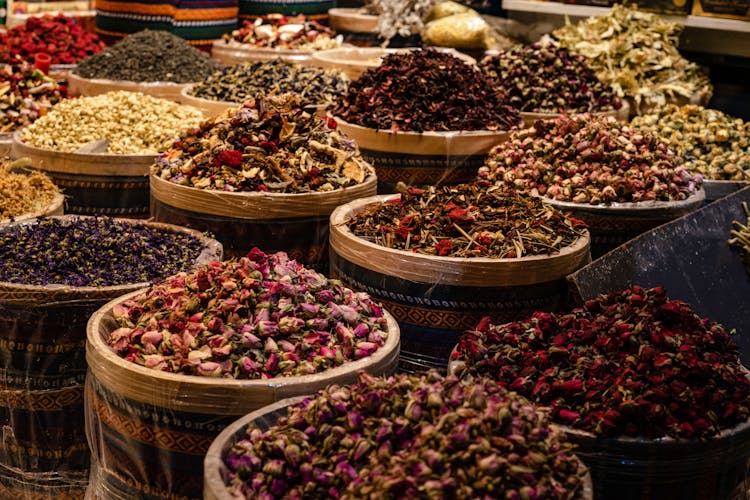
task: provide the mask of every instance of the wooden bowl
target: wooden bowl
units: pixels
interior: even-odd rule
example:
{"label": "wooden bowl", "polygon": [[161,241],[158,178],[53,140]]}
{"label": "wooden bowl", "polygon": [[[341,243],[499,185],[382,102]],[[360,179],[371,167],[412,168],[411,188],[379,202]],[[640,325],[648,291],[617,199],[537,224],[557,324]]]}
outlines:
{"label": "wooden bowl", "polygon": [[261,48],[257,48],[249,44],[243,44],[236,42],[228,43],[224,40],[218,40],[213,43],[211,53],[213,58],[222,64],[227,65],[234,65],[248,62],[265,61],[281,59],[298,64],[309,64],[312,58],[313,50],[275,49]]}
{"label": "wooden bowl", "polygon": [[64,209],[65,196],[61,193],[57,193],[53,198],[49,205],[45,207],[42,207],[37,211],[13,217],[13,220],[7,219],[0,219],[0,225],[15,222],[22,222],[42,216],[56,216],[63,215]]}
{"label": "wooden bowl", "polygon": [[[622,107],[618,110],[614,110],[595,112],[589,113],[595,116],[601,116],[606,117],[611,116],[622,122],[628,122],[630,113],[630,106],[626,100],[622,100]],[[521,112],[521,116],[525,125],[528,127],[532,126],[535,121],[541,119],[554,119],[564,114],[562,113],[545,113]]]}
{"label": "wooden bowl", "polygon": [[69,95],[73,97],[80,96],[94,96],[106,93],[112,91],[122,91],[140,92],[153,97],[166,99],[179,102],[182,96],[181,91],[191,83],[155,82],[143,82],[119,81],[104,79],[90,79],[84,78],[72,72],[67,75]]}
{"label": "wooden bowl", "polygon": [[330,27],[337,32],[368,33],[377,33],[378,16],[365,13],[362,8],[334,8],[328,10],[329,20]]}
{"label": "wooden bowl", "polygon": [[205,117],[209,118],[217,115],[227,110],[242,105],[240,103],[229,101],[221,101],[206,99],[192,95],[192,90],[195,84],[191,84],[181,90],[180,102],[183,104],[192,106],[202,111]]}

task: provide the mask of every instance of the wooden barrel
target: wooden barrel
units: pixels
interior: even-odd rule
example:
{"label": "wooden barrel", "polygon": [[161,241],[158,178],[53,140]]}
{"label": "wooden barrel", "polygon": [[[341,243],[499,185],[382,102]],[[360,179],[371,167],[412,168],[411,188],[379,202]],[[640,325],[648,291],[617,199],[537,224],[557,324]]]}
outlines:
{"label": "wooden barrel", "polygon": [[750,185],[750,181],[709,180],[704,180],[702,186],[705,192],[705,200],[707,204],[729,195]]}
{"label": "wooden barrel", "polygon": [[166,99],[181,103],[182,90],[192,83],[156,82],[143,82],[121,81],[105,79],[92,79],[82,77],[70,71],[66,78],[68,81],[68,89],[70,97],[87,96],[94,96],[106,93],[112,91],[123,91],[140,92],[153,97]]}
{"label": "wooden barrel", "polygon": [[400,370],[410,372],[432,367],[444,372],[451,350],[464,330],[475,327],[483,316],[490,316],[496,323],[516,320],[538,310],[555,310],[563,305],[566,289],[565,277],[589,262],[589,238],[587,234],[555,255],[514,258],[465,258],[432,256],[383,247],[354,236],[346,225],[347,220],[370,205],[387,201],[397,195],[360,199],[337,208],[331,216],[331,273],[352,289],[366,292],[385,306],[398,321],[402,335]]}
{"label": "wooden barrel", "polygon": [[232,43],[228,43],[224,40],[218,40],[212,44],[211,57],[226,66],[259,61],[268,61],[278,59],[282,59],[294,63],[304,65],[308,64],[311,60],[313,51],[309,50],[279,49],[257,48],[249,44]]}
{"label": "wooden barrel", "polygon": [[359,369],[379,375],[391,374],[396,366],[399,350],[399,328],[393,317],[386,313],[388,337],[384,346],[369,357],[341,365],[318,374],[262,380],[241,380],[193,376],[155,371],[125,360],[114,353],[106,342],[107,337],[117,326],[112,314],[113,306],[138,294],[137,292],[109,302],[93,315],[88,325],[88,341],[86,353],[89,369],[86,385],[86,404],[87,434],[97,472],[89,488],[96,497],[129,499],[200,498],[203,490],[202,466],[204,457],[211,443],[220,432],[240,416],[287,397],[310,394],[332,383],[355,383]]}
{"label": "wooden barrel", "polygon": [[378,178],[378,192],[382,194],[395,192],[395,186],[399,181],[409,185],[428,185],[458,184],[472,181],[476,178],[478,168],[482,166],[490,149],[509,138],[509,132],[499,131],[414,132],[392,131],[371,129],[348,123],[339,118],[335,118],[340,129],[357,143],[363,157],[375,167]]}
{"label": "wooden barrel", "polygon": [[293,194],[280,194],[264,192],[229,192],[206,190],[175,184],[152,174],[151,179],[151,214],[156,220],[185,226],[211,232],[224,246],[225,254],[229,257],[243,256],[255,246],[266,252],[284,251],[292,258],[325,274],[328,268],[328,250],[329,216],[336,207],[353,200],[375,194],[377,179],[372,175],[361,184],[328,192],[320,192]]}
{"label": "wooden barrel", "polygon": [[[288,407],[301,401],[303,397],[285,399],[255,411],[241,418],[222,431],[212,443],[206,455],[204,465],[204,500],[234,500],[226,488],[228,482],[225,461],[234,444],[247,436],[247,429],[250,424],[254,424],[264,431],[275,425],[279,418],[286,416]],[[591,475],[587,473],[584,478],[584,488],[579,500],[592,500],[593,494]],[[586,467],[581,463],[581,470]]]}
{"label": "wooden barrel", "polygon": [[[615,110],[596,112],[590,112],[593,116],[613,117],[619,121],[628,122],[630,113],[630,106],[627,101],[622,101],[622,105],[619,110]],[[543,119],[554,119],[564,114],[562,113],[545,113],[521,112],[521,116],[524,123],[527,127],[532,126],[536,120]]]}
{"label": "wooden barrel", "polygon": [[35,147],[21,140],[20,132],[15,132],[11,155],[16,158],[29,156],[33,168],[43,171],[51,177],[54,183],[63,189],[68,199],[67,213],[87,215],[99,214],[111,216],[140,217],[148,217],[149,211],[148,171],[158,155],[128,155],[97,153],[70,153]]}
{"label": "wooden barrel", "polygon": [[[25,479],[31,489],[40,489],[49,480],[51,473],[85,476],[89,461],[89,454],[85,439],[83,397],[83,385],[87,368],[85,358],[86,325],[90,316],[104,304],[115,297],[145,287],[148,283],[98,287],[77,287],[61,285],[40,286],[0,282],[0,424],[3,429],[3,445],[0,449],[0,463]],[[221,245],[195,231],[166,224],[139,222],[148,226],[193,235],[205,243],[205,249],[194,265],[221,258]],[[0,482],[4,488],[12,486],[11,474],[2,474],[0,469]],[[26,221],[12,224],[30,224]]]}
{"label": "wooden barrel", "polygon": [[649,230],[694,211],[701,207],[705,199],[705,191],[701,189],[684,200],[676,201],[658,201],[630,202],[594,205],[554,200],[547,198],[543,198],[544,202],[549,204],[562,211],[571,212],[574,217],[584,220],[588,225],[591,236],[591,255],[595,259],[624,243]]}

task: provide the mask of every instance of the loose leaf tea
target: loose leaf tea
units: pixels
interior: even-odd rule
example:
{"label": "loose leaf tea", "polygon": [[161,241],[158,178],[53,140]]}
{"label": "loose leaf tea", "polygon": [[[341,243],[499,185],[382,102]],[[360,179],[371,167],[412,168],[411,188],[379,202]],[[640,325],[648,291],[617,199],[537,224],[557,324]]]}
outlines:
{"label": "loose leaf tea", "polygon": [[736,229],[731,230],[732,237],[728,241],[729,245],[736,247],[738,250],[743,263],[749,275],[750,273],[750,210],[746,201],[742,203],[744,211],[747,216],[747,221],[745,225],[738,221],[733,221],[733,225]]}
{"label": "loose leaf tea", "polygon": [[658,15],[617,4],[606,15],[584,19],[577,24],[569,24],[555,31],[554,35],[561,45],[586,57],[589,64],[601,80],[612,86],[620,97],[627,97],[633,100],[636,110],[640,112],[663,105],[673,98],[690,98],[695,94],[712,93],[712,87],[706,70],[682,57],[677,49],[678,39],[684,26],[664,20]]}
{"label": "loose leaf tea", "polygon": [[267,191],[281,193],[293,193],[334,190],[362,183],[374,170],[359,154],[355,144],[338,131],[334,120],[317,117],[308,102],[293,94],[283,94],[256,101],[252,99],[239,108],[233,108],[201,124],[199,129],[183,134],[170,151],[160,157],[152,168],[154,174],[173,183],[204,189],[227,191]]}
{"label": "loose leaf tea", "polygon": [[142,283],[162,279],[181,270],[195,262],[203,249],[203,243],[193,236],[150,227],[142,224],[119,221],[105,217],[75,217],[66,219],[40,218],[32,223],[23,223],[2,229],[0,233],[0,281],[32,285],[106,286]]}
{"label": "loose leaf tea", "polygon": [[108,342],[116,353],[127,360],[151,369],[188,375],[245,379],[264,379],[317,373],[350,361],[368,357],[382,347],[387,339],[386,320],[379,306],[363,293],[355,292],[292,260],[283,251],[269,256],[254,248],[247,256],[235,261],[213,262],[192,273],[181,273],[171,277],[140,295],[115,306],[113,312],[119,328],[111,333]]}
{"label": "loose leaf tea", "polygon": [[656,200],[668,201],[685,199],[698,190],[703,178],[698,174],[693,175],[676,161],[675,156],[666,143],[654,135],[643,133],[610,117],[579,115],[563,116],[553,119],[536,121],[533,127],[511,134],[511,139],[493,148],[479,174],[480,179],[511,187],[524,192],[557,200],[591,204]]}
{"label": "loose leaf tea", "polygon": [[220,65],[207,54],[189,45],[187,41],[166,31],[143,30],[128,36],[98,54],[86,58],[74,69],[74,73],[84,78],[139,82],[164,82],[187,83],[201,80],[219,69]]}
{"label": "loose leaf tea", "polygon": [[519,112],[506,103],[504,95],[496,88],[482,71],[449,54],[432,49],[427,49],[386,55],[380,66],[366,71],[356,80],[350,83],[347,93],[338,100],[332,114],[350,123],[374,129],[416,131],[509,130],[519,125],[521,120]]}
{"label": "loose leaf tea", "polygon": [[224,42],[230,45],[247,45],[257,48],[288,50],[320,50],[336,48],[342,45],[342,37],[336,35],[334,31],[318,22],[306,19],[304,15],[292,16],[286,16],[279,14],[268,14],[251,21],[247,20],[243,21],[242,26],[230,34],[223,35]]}
{"label": "loose leaf tea", "polygon": [[99,139],[109,139],[107,152],[115,154],[154,154],[167,150],[183,130],[195,128],[203,118],[202,112],[192,107],[180,105],[172,101],[156,98],[136,92],[115,91],[91,97],[80,97],[61,101],[44,116],[22,130],[22,139],[37,147],[70,153]]}
{"label": "loose leaf tea", "polygon": [[607,111],[621,109],[622,103],[610,86],[602,82],[587,64],[585,57],[571,52],[552,41],[546,43],[515,46],[491,56],[486,56],[479,65],[507,95],[508,103],[522,111],[542,113],[579,113],[593,111]]}
{"label": "loose leaf tea", "polygon": [[48,207],[59,192],[58,188],[47,175],[37,171],[26,173],[14,172],[14,169],[28,163],[27,159],[20,159],[12,163],[5,159],[0,159],[0,221],[26,214],[36,213]]}
{"label": "loose leaf tea", "polygon": [[696,105],[667,105],[654,113],[635,117],[631,123],[633,127],[646,133],[653,133],[661,137],[677,154],[684,161],[684,165],[688,170],[702,174],[706,179],[717,180],[750,181],[750,122],[746,122],[739,118],[733,118],[720,111]]}
{"label": "loose leaf tea", "polygon": [[558,253],[562,248],[574,244],[585,232],[585,223],[565,215],[548,205],[543,205],[540,199],[518,194],[511,189],[464,184],[456,186],[430,187],[426,189],[411,188],[396,199],[372,205],[346,223],[354,235],[381,246],[430,255],[457,257],[482,257],[509,258]]}
{"label": "loose leaf tea", "polygon": [[378,16],[376,29],[379,36],[385,40],[385,46],[396,36],[407,37],[421,33],[425,25],[424,20],[432,10],[435,0],[367,0],[363,8],[365,13]]}
{"label": "loose leaf tea", "polygon": [[4,32],[0,32],[0,62],[16,64],[24,61],[33,62],[36,54],[41,53],[49,55],[51,59],[51,64],[75,64],[87,57],[101,51],[105,46],[98,36],[83,29],[73,18],[59,14],[55,16],[45,15],[29,17],[26,23],[11,28]]}
{"label": "loose leaf tea", "polygon": [[192,88],[191,95],[205,99],[241,103],[252,98],[258,98],[272,93],[277,94],[293,92],[315,104],[330,104],[347,90],[347,82],[341,73],[314,67],[305,67],[278,59],[275,60],[236,65],[219,70]]}
{"label": "loose leaf tea", "polygon": [[485,379],[464,386],[456,377],[443,378],[433,370],[420,375],[398,375],[385,379],[361,372],[358,383],[344,386],[334,385],[288,408],[288,412],[265,432],[251,423],[246,436],[232,446],[226,459],[230,493],[234,498],[289,499],[316,498],[360,499],[365,498],[447,498],[570,499],[581,498],[583,487],[579,465],[571,446],[560,432],[550,428],[546,418],[524,399]]}
{"label": "loose leaf tea", "polygon": [[67,87],[58,85],[55,80],[47,76],[27,63],[22,63],[18,65],[4,65],[0,70],[0,132],[7,133],[32,123],[41,116],[45,115],[52,106],[67,96]]}
{"label": "loose leaf tea", "polygon": [[739,350],[722,325],[700,318],[685,302],[669,299],[662,287],[648,289],[633,287],[585,302],[585,306],[564,314],[536,313],[527,320],[492,326],[487,319],[461,337],[452,359],[466,363],[457,371],[462,377],[487,376],[496,380],[500,385],[550,409],[552,421],[604,436],[708,438],[746,421],[750,415],[750,382],[745,368],[739,363]]}

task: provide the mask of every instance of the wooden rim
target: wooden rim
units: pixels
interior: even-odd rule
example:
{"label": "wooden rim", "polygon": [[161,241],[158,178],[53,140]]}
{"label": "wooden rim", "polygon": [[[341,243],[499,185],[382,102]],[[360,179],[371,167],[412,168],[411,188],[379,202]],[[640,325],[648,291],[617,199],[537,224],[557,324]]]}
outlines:
{"label": "wooden rim", "polygon": [[230,192],[200,189],[194,187],[175,184],[152,174],[150,178],[150,190],[153,198],[173,207],[180,209],[200,213],[242,219],[277,219],[301,217],[324,216],[330,215],[335,208],[344,203],[366,196],[372,196],[377,191],[377,179],[375,175],[368,176],[363,183],[357,185],[326,192],[316,192],[291,194],[263,192]]}
{"label": "wooden rim", "polygon": [[[625,100],[621,100],[622,104],[621,108],[617,110],[599,111],[590,112],[588,113],[594,116],[609,117],[615,117],[618,121],[627,122],[629,118],[630,110],[630,104]],[[521,116],[525,125],[530,126],[537,120],[541,119],[543,120],[556,118],[565,115],[582,114],[580,113],[548,113],[526,112],[521,111]]]}
{"label": "wooden rim", "polygon": [[132,400],[177,411],[222,415],[241,415],[281,399],[302,394],[310,394],[333,383],[347,383],[356,379],[357,371],[364,370],[374,374],[389,373],[396,367],[400,348],[400,332],[398,324],[388,312],[384,310],[388,335],[385,344],[369,357],[347,362],[334,368],[310,375],[251,380],[221,379],[170,373],[149,369],[119,357],[105,341],[104,336],[115,326],[111,311],[115,305],[131,299],[147,290],[143,289],[117,298],[104,305],[91,316],[87,326],[86,359],[91,373],[105,386],[119,395]]}
{"label": "wooden rim", "polygon": [[173,100],[179,100],[182,89],[191,84],[189,83],[161,82],[146,82],[120,81],[104,79],[91,79],[82,77],[72,72],[67,75],[69,92],[71,96],[94,96],[106,93],[112,91],[125,91],[138,92],[155,97]]}
{"label": "wooden rim", "polygon": [[341,31],[355,33],[369,33],[376,34],[379,16],[364,13],[361,8],[333,8],[328,10],[329,22],[331,28],[338,32]]}
{"label": "wooden rim", "polygon": [[[368,69],[377,68],[381,63],[380,59],[384,56],[389,54],[402,53],[422,49],[414,48],[393,48],[371,47],[342,47],[317,51],[312,54],[312,61],[322,67],[342,71],[352,80],[357,78]],[[452,48],[434,48],[439,51],[451,54],[469,64],[476,65],[476,59]]]}
{"label": "wooden rim", "polygon": [[229,109],[241,106],[242,103],[227,101],[222,101],[212,100],[194,96],[191,93],[195,84],[191,84],[181,90],[180,101],[182,104],[192,106],[202,111],[206,117],[212,117],[220,114]]}
{"label": "wooden rim", "polygon": [[21,215],[14,217],[12,221],[9,219],[0,220],[0,225],[22,222],[42,216],[61,216],[64,212],[64,206],[65,196],[59,192],[54,195],[52,200],[49,205],[36,212]]}
{"label": "wooden rim", "polygon": [[[89,300],[98,299],[110,299],[149,286],[148,282],[97,287],[91,286],[49,285],[30,285],[5,282],[0,282],[0,302],[7,303],[19,303],[38,304],[59,301]],[[176,225],[158,222],[120,218],[113,218],[113,220],[134,225],[144,225],[149,227],[192,236],[200,241],[203,245],[203,250],[191,268],[195,268],[214,260],[221,260],[223,253],[223,248],[220,242],[203,234],[199,231]],[[5,230],[18,224],[29,225],[36,223],[35,218],[5,225],[0,230]],[[61,215],[50,217],[64,220],[72,218],[89,218],[93,216],[73,215]]]}
{"label": "wooden rim", "polygon": [[357,200],[338,207],[332,214],[330,220],[330,249],[342,258],[359,266],[378,273],[418,282],[462,286],[488,287],[530,285],[561,279],[585,265],[589,259],[590,237],[588,231],[572,245],[564,248],[556,255],[532,256],[517,258],[491,258],[483,257],[469,258],[432,256],[383,247],[354,236],[346,225],[353,215],[369,205],[386,202],[401,195],[396,194],[375,196]]}
{"label": "wooden rim", "polygon": [[621,202],[615,202],[608,205],[604,204],[593,205],[566,201],[560,201],[544,197],[540,197],[544,202],[562,210],[600,215],[626,215],[649,216],[669,215],[671,213],[686,213],[701,205],[706,197],[705,192],[702,188],[692,194],[686,200],[665,201]]}
{"label": "wooden rim", "polygon": [[310,63],[314,50],[282,49],[272,49],[256,48],[248,44],[243,44],[236,42],[228,43],[223,40],[218,40],[213,43],[211,53],[212,57],[220,63],[228,65],[238,64],[246,62],[265,61],[277,59],[281,59],[300,64]]}
{"label": "wooden rim", "polygon": [[132,154],[88,153],[63,152],[34,146],[23,141],[22,136],[23,131],[19,130],[13,134],[12,156],[16,158],[27,157],[31,159],[33,167],[47,172],[51,172],[97,176],[135,177],[148,175],[150,167],[160,155],[156,154],[140,155]]}
{"label": "wooden rim", "polygon": [[486,154],[496,145],[509,139],[510,131],[458,131],[438,132],[428,131],[420,133],[416,132],[382,130],[368,128],[348,123],[339,117],[334,117],[339,127],[345,134],[354,139],[360,149],[405,154],[412,154],[457,156]]}

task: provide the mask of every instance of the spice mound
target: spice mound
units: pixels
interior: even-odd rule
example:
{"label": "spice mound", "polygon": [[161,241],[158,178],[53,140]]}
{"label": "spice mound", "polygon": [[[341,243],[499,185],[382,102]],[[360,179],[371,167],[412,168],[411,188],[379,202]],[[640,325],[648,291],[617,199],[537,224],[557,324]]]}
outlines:
{"label": "spice mound", "polygon": [[223,35],[224,42],[231,45],[247,45],[257,48],[313,51],[341,47],[343,40],[342,36],[337,36],[333,30],[314,21],[306,19],[304,15],[292,16],[286,16],[279,14],[269,14],[258,18],[252,21],[246,20],[239,29],[235,30],[230,34]]}
{"label": "spice mound", "polygon": [[487,56],[480,62],[480,66],[507,95],[508,103],[524,112],[551,113],[579,113],[597,111],[608,111],[620,109],[623,105],[611,87],[601,81],[587,64],[585,57],[573,53],[553,42],[544,44],[518,45],[492,56]]}
{"label": "spice mound", "polygon": [[98,54],[88,57],[77,66],[73,73],[84,78],[105,79],[119,81],[148,82],[166,82],[185,83],[197,81],[207,77],[220,68],[220,65],[207,54],[193,47],[180,37],[165,31],[144,30],[130,35]]}
{"label": "spice mound", "polygon": [[59,14],[55,16],[45,14],[41,16],[29,17],[25,24],[13,27],[4,32],[0,33],[0,62],[17,63],[22,61],[33,62],[36,54],[41,53],[49,55],[51,59],[51,64],[74,64],[91,55],[99,52],[106,46],[96,35],[84,30],[73,18]]}
{"label": "spice mound", "polygon": [[191,267],[203,250],[203,243],[198,239],[189,235],[103,217],[69,217],[63,218],[40,218],[31,223],[21,223],[3,229],[0,233],[0,281],[32,285],[108,286],[143,283],[162,279],[187,267]]}
{"label": "spice mound", "polygon": [[332,114],[352,124],[375,129],[416,131],[509,130],[519,125],[521,120],[519,112],[507,104],[504,96],[481,70],[447,53],[431,49],[426,49],[386,55],[379,67],[367,70],[356,80],[350,83],[347,93],[337,101]]}
{"label": "spice mound", "polygon": [[0,70],[0,132],[5,133],[12,132],[35,121],[39,117],[45,115],[52,106],[67,96],[67,88],[58,84],[55,80],[47,76],[27,63],[22,63],[18,65],[4,65]]}
{"label": "spice mound", "polygon": [[706,179],[717,180],[750,181],[750,122],[728,116],[720,111],[696,105],[668,105],[651,114],[635,117],[631,123],[633,127],[646,133],[654,133],[666,141],[682,160],[688,170],[702,174]]}
{"label": "spice mound", "polygon": [[738,221],[733,221],[733,226],[735,229],[731,230],[732,237],[728,241],[729,245],[737,248],[745,268],[750,275],[750,209],[748,206],[747,202],[743,202],[742,206],[747,217],[747,221],[745,225]]}
{"label": "spice mound", "polygon": [[683,166],[677,164],[675,156],[666,143],[654,135],[642,133],[612,118],[583,115],[562,116],[554,119],[536,121],[533,127],[513,133],[510,140],[493,148],[479,174],[480,179],[491,181],[539,196],[578,203],[605,204],[614,202],[669,201],[686,199],[700,188],[702,176],[692,174]]}
{"label": "spice mound", "polygon": [[359,154],[355,144],[338,131],[334,120],[315,116],[315,109],[297,95],[284,94],[257,101],[252,99],[239,108],[233,108],[202,123],[198,130],[184,134],[174,145],[173,149],[160,157],[152,168],[153,174],[174,183],[204,189],[227,191],[268,191],[278,193],[296,193],[334,190],[362,183],[374,170]]}
{"label": "spice mound", "polygon": [[302,66],[279,59],[275,60],[236,65],[219,70],[192,88],[192,96],[217,101],[224,101],[241,103],[251,98],[256,98],[273,93],[278,94],[294,92],[315,104],[329,104],[346,91],[347,82],[340,73],[319,68]]}
{"label": "spice mound", "polygon": [[23,158],[12,163],[4,159],[0,159],[0,220],[4,220],[22,215],[37,213],[49,207],[55,197],[59,192],[58,188],[49,177],[39,171],[32,171],[28,173],[16,173],[14,169],[27,163]]}
{"label": "spice mound", "polygon": [[631,98],[638,113],[664,104],[675,98],[690,99],[694,94],[711,93],[712,87],[706,70],[682,57],[677,48],[679,36],[683,29],[682,25],[669,22],[657,15],[615,4],[606,15],[584,19],[576,24],[571,24],[554,31],[554,35],[562,46],[587,58],[589,66],[593,69],[601,80],[613,87],[619,96]]}
{"label": "spice mound", "polygon": [[493,378],[501,385],[551,409],[551,417],[555,422],[603,436],[708,438],[746,421],[750,415],[750,382],[745,368],[739,364],[738,348],[722,325],[700,318],[685,302],[669,299],[662,287],[648,289],[633,287],[585,302],[585,306],[564,314],[535,313],[525,321],[494,325],[484,319],[475,331],[465,332],[452,356],[466,364],[457,371],[462,377],[485,376]]}
{"label": "spice mound", "polygon": [[247,256],[237,260],[211,263],[192,273],[180,273],[152,287],[146,292],[115,307],[114,316],[120,327],[110,334],[109,343],[115,352],[127,360],[152,369],[188,375],[242,379],[266,379],[311,374],[370,356],[384,345],[387,338],[386,319],[380,307],[364,293],[354,292],[341,284],[301,265],[281,252],[269,256],[254,248]]}
{"label": "spice mound", "polygon": [[464,385],[455,377],[442,378],[435,370],[419,375],[398,375],[385,379],[361,372],[357,383],[350,385],[332,385],[313,396],[289,407],[276,424],[264,431],[252,422],[245,436],[232,446],[225,460],[228,470],[228,489],[233,498],[342,498],[519,498],[573,499],[582,497],[583,486],[578,460],[562,434],[550,428],[546,418],[524,399],[501,388],[489,380]]}
{"label": "spice mound", "polygon": [[429,255],[457,257],[479,257],[510,258],[553,254],[574,243],[585,234],[585,223],[564,214],[548,205],[543,205],[539,198],[518,194],[513,190],[496,186],[486,187],[464,184],[455,186],[429,187],[425,189],[411,187],[398,198],[379,204],[374,204],[354,216],[347,224],[353,235],[382,246]]}
{"label": "spice mound", "polygon": [[22,130],[22,139],[36,147],[65,152],[73,152],[85,145],[103,139],[110,141],[106,152],[116,154],[157,154],[168,149],[183,130],[197,127],[203,118],[202,112],[192,107],[180,105],[174,102],[149,96],[137,92],[115,91],[100,95],[63,100],[44,116]]}

